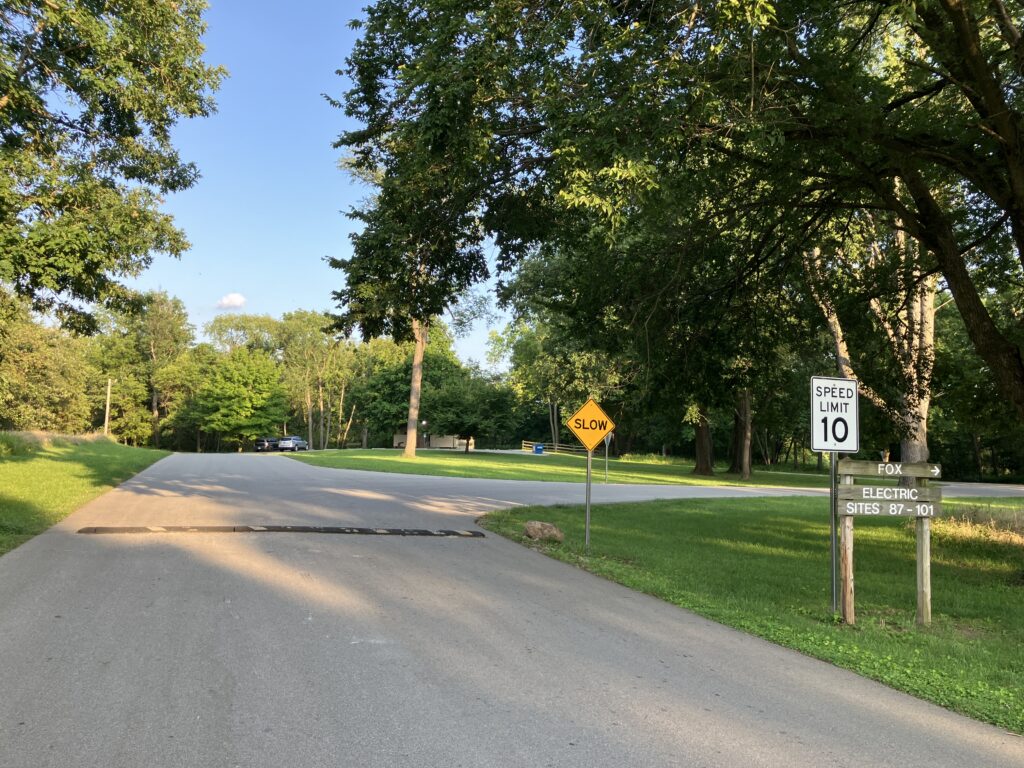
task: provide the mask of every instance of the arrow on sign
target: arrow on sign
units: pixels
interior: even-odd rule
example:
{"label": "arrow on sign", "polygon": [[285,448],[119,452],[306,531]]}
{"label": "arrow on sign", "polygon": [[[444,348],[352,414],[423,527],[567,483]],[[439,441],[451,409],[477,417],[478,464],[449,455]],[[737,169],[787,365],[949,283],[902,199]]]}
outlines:
{"label": "arrow on sign", "polygon": [[934,466],[930,471],[933,476],[937,477],[940,473],[941,469],[937,466]]}

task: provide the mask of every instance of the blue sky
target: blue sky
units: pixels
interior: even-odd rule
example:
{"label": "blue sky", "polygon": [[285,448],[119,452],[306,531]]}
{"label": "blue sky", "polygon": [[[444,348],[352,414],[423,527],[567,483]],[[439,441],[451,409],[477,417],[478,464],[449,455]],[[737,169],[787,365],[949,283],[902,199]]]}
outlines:
{"label": "blue sky", "polygon": [[[334,310],[331,292],[341,286],[343,274],[324,263],[325,256],[347,256],[350,251],[349,236],[356,224],[343,214],[369,192],[336,167],[340,152],[330,146],[342,131],[354,127],[341,110],[330,106],[320,94],[342,97],[348,82],[337,74],[358,35],[347,23],[361,12],[362,2],[310,0],[282,14],[280,3],[263,0],[212,0],[207,14],[206,61],[225,66],[229,72],[216,96],[219,112],[208,118],[183,122],[175,131],[175,143],[184,158],[197,164],[203,176],[194,188],[168,198],[165,207],[192,242],[192,248],[178,260],[159,255],[134,287],[164,290],[183,301],[197,330],[223,310],[278,316],[293,309]],[[484,360],[487,329],[481,325],[455,345],[462,359]],[[244,306],[218,310],[218,303],[234,294],[245,298]]]}

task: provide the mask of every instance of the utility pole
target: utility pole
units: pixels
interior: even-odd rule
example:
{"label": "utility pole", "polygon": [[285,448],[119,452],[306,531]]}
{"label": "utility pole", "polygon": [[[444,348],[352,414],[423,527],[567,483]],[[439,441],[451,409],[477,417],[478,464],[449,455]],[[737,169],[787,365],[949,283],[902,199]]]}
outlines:
{"label": "utility pole", "polygon": [[103,433],[105,436],[109,434],[110,406],[111,398],[112,378],[108,377],[106,396],[105,413]]}

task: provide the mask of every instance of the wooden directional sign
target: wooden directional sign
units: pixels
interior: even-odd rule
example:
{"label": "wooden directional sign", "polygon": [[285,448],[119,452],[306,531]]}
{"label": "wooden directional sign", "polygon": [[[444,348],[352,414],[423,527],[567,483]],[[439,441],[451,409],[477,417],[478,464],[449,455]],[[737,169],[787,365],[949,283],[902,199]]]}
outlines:
{"label": "wooden directional sign", "polygon": [[[842,516],[898,516],[933,517],[941,512],[942,488],[843,485],[838,488],[838,513]],[[841,460],[838,464],[838,472],[843,475],[865,475],[877,477],[893,477],[934,478],[941,476],[941,465],[917,463],[913,464]]]}
{"label": "wooden directional sign", "polygon": [[942,501],[942,488],[909,488],[886,486],[854,485],[843,485],[838,487],[838,500],[843,501],[900,501],[913,503],[920,501]]}
{"label": "wooden directional sign", "polygon": [[883,517],[890,516],[933,517],[941,513],[941,501],[888,501],[840,500],[838,504],[838,515],[843,516],[866,516]]}
{"label": "wooden directional sign", "polygon": [[615,427],[614,423],[591,397],[582,407],[569,417],[567,425],[588,451],[593,451]]}
{"label": "wooden directional sign", "polygon": [[842,459],[838,463],[838,474],[843,475],[850,475],[884,477],[909,477],[935,479],[941,478],[941,465],[928,463],[873,462]]}
{"label": "wooden directional sign", "polygon": [[[859,461],[844,459],[837,462],[838,473],[843,476],[843,483],[838,489],[832,484],[833,516],[837,513],[840,523],[840,546],[842,553],[840,568],[843,620],[851,625],[855,622],[853,568],[853,526],[855,517],[880,517],[903,516],[916,517],[917,623],[923,626],[931,623],[930,519],[941,512],[941,488],[926,486],[927,479],[937,479],[942,475],[939,464]],[[855,475],[882,478],[913,478],[897,486],[866,485],[856,486],[851,484]],[[835,580],[833,576],[833,610],[835,610]]]}

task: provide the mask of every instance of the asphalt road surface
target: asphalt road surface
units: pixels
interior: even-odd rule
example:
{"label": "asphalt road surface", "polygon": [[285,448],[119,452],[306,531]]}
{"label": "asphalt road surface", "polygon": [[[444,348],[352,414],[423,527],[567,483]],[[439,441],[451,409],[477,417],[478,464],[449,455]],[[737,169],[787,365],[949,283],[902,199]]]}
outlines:
{"label": "asphalt road surface", "polygon": [[[475,516],[513,503],[580,502],[583,486],[419,477],[320,469],[278,456],[173,455],[0,560],[0,765],[4,768],[90,767],[305,768],[336,766],[531,766],[725,766],[976,767],[1024,766],[1024,740],[885,688],[843,670],[728,629],[497,538],[251,532],[84,535],[75,531],[88,526],[205,526],[278,525],[475,530]],[[596,487],[594,502],[672,495],[746,495],[751,489]]]}

